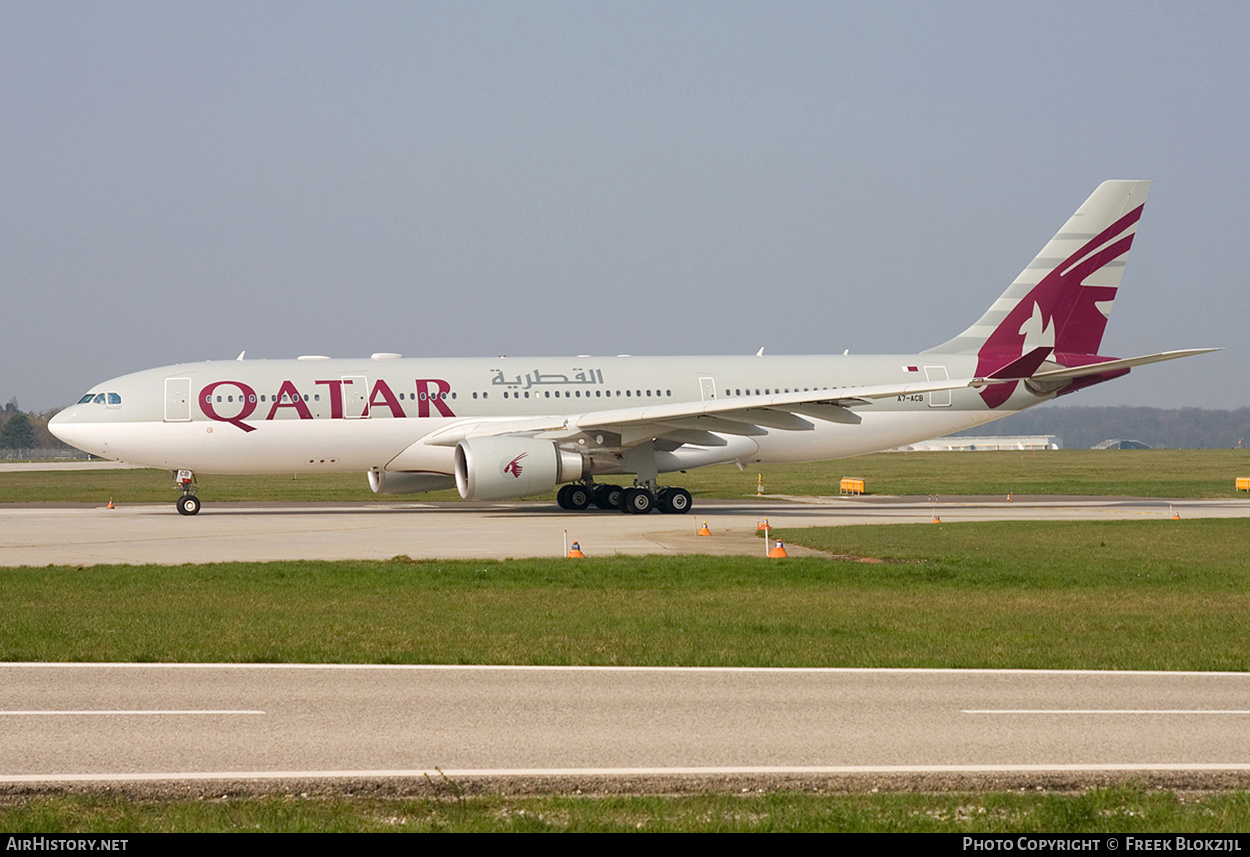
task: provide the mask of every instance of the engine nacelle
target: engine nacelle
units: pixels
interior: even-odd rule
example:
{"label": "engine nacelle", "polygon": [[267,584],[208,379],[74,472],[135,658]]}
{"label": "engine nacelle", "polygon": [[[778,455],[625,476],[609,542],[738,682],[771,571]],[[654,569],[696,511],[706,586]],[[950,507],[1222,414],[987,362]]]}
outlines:
{"label": "engine nacelle", "polygon": [[455,481],[453,477],[443,474],[379,471],[373,470],[368,472],[369,484],[375,494],[398,495],[439,490],[454,487]]}
{"label": "engine nacelle", "polygon": [[457,487],[461,496],[468,500],[501,500],[522,498],[550,491],[557,483],[573,481],[583,477],[584,463],[581,454],[560,450],[553,442],[519,437],[475,437],[461,441],[455,449],[455,471]]}

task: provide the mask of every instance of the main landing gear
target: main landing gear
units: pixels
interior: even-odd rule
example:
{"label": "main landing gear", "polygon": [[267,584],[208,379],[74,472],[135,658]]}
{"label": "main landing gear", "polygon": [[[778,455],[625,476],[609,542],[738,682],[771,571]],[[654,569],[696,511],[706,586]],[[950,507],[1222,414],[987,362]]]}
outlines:
{"label": "main landing gear", "polygon": [[564,510],[584,510],[592,504],[601,509],[618,509],[625,513],[646,514],[657,508],[665,514],[685,514],[691,510],[693,503],[692,496],[687,490],[677,487],[666,487],[653,490],[650,486],[640,485],[626,489],[616,485],[592,485],[574,483],[562,487],[557,493],[557,503]]}
{"label": "main landing gear", "polygon": [[192,516],[197,514],[201,507],[201,502],[193,492],[194,478],[192,471],[186,470],[178,470],[175,475],[175,487],[181,489],[183,495],[176,501],[176,507],[179,514],[185,516]]}

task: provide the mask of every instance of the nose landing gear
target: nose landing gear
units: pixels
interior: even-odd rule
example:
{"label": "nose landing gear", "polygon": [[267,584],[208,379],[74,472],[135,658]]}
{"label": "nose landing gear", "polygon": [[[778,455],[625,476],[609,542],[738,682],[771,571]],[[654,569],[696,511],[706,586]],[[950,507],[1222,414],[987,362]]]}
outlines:
{"label": "nose landing gear", "polygon": [[179,514],[185,516],[192,516],[197,514],[201,507],[201,502],[194,493],[194,474],[189,470],[178,470],[175,475],[175,487],[182,491],[182,496],[176,501],[176,508]]}

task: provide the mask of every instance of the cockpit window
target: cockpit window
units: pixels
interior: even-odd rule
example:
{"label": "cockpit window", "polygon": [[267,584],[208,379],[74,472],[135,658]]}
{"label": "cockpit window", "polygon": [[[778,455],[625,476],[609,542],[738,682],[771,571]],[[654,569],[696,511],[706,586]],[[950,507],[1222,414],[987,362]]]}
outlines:
{"label": "cockpit window", "polygon": [[97,404],[103,404],[114,407],[119,406],[122,402],[120,394],[113,392],[105,393],[88,393],[78,400],[78,404],[92,403]]}

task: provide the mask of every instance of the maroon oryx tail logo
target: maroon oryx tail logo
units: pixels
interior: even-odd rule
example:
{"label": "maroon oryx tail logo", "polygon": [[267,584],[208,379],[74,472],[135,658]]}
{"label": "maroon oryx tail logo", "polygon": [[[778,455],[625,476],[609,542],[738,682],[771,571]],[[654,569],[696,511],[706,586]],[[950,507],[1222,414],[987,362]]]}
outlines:
{"label": "maroon oryx tail logo", "polygon": [[510,461],[503,469],[503,474],[510,474],[517,478],[521,477],[523,468],[520,462],[529,453],[522,453]]}

